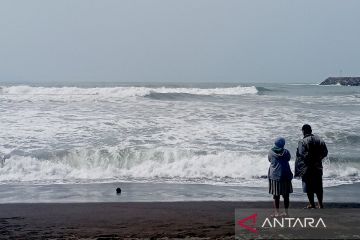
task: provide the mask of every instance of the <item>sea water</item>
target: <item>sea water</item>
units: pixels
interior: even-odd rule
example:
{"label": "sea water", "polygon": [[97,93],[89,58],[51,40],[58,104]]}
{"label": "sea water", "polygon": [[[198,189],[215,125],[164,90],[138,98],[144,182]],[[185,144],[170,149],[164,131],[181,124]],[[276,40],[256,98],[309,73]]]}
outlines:
{"label": "sea water", "polygon": [[[0,108],[1,114],[0,137],[0,186],[43,186],[88,184],[92,186],[122,182],[147,184],[190,184],[198,186],[205,184],[227,187],[266,188],[268,165],[267,154],[277,136],[286,138],[286,146],[293,156],[290,165],[294,167],[294,158],[298,142],[302,137],[301,128],[306,122],[313,127],[313,132],[324,139],[329,149],[329,155],[324,161],[324,187],[331,187],[360,182],[360,87],[326,86],[299,84],[215,84],[211,83],[193,84],[133,84],[97,83],[57,84],[51,83],[23,85],[11,83],[0,86]],[[301,186],[301,181],[293,180],[296,189]]]}

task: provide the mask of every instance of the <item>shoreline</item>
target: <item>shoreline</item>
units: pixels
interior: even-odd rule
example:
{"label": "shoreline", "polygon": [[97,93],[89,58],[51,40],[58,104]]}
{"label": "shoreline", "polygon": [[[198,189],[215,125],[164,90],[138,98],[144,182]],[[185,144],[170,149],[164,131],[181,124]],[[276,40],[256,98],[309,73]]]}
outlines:
{"label": "shoreline", "polygon": [[[115,182],[113,183],[66,184],[52,184],[42,185],[18,184],[0,185],[0,203],[51,203],[110,202],[165,202],[188,201],[246,201],[250,202],[263,201],[271,201],[272,197],[268,192],[268,187],[251,187],[230,185],[192,184],[170,183],[141,183]],[[360,198],[360,183],[354,183],[324,188],[324,200],[330,202],[358,202]],[[306,194],[302,192],[302,189],[294,187],[294,192],[290,197],[290,201],[307,201]],[[122,190],[121,195],[117,195],[115,190],[119,186]]]}

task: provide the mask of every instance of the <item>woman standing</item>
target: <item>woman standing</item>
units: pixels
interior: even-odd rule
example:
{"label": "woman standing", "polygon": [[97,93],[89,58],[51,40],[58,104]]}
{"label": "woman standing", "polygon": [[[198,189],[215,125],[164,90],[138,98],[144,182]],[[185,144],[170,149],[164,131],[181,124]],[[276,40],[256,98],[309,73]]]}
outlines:
{"label": "woman standing", "polygon": [[289,161],[291,158],[290,152],[284,148],[285,144],[285,138],[280,137],[275,140],[275,144],[273,148],[269,151],[268,158],[270,165],[268,173],[269,185],[269,194],[273,194],[275,212],[274,216],[276,217],[280,215],[279,213],[280,195],[283,196],[284,202],[285,212],[281,216],[288,216],[289,200],[289,194],[293,192],[291,180],[292,180],[293,176],[292,172],[290,168]]}

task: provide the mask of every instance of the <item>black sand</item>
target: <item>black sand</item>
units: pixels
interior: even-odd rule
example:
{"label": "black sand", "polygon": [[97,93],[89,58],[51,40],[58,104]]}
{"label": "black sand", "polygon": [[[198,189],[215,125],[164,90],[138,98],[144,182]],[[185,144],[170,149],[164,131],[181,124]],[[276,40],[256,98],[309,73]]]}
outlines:
{"label": "black sand", "polygon": [[[212,239],[234,239],[234,208],[272,208],[272,202],[155,202],[137,203],[53,203],[15,204],[0,204],[0,233],[2,239],[55,239],[99,239],[150,238],[154,239],[163,238],[189,238]],[[356,203],[327,203],[325,208],[359,208],[360,204]],[[291,203],[291,208],[301,208],[306,204],[302,202]]]}

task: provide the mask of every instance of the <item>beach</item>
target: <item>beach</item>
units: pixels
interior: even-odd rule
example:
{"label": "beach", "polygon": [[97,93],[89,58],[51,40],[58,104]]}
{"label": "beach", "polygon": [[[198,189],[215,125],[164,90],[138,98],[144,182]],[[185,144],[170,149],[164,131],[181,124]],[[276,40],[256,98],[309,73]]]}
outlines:
{"label": "beach", "polygon": [[[50,238],[61,239],[206,239],[235,239],[236,210],[250,213],[254,210],[272,212],[272,198],[264,187],[221,186],[202,184],[148,183],[113,183],[36,185],[32,184],[0,184],[0,239],[46,239]],[[336,218],[343,218],[348,215],[343,210],[351,211],[352,223],[357,222],[360,216],[360,200],[359,183],[325,188],[325,208],[336,211]],[[291,196],[290,210],[301,210],[306,204],[306,195],[298,188],[294,188],[294,192]],[[343,227],[340,223],[330,227],[334,231]],[[121,187],[122,193],[116,194],[115,187]],[[321,209],[313,211],[324,213]],[[310,210],[304,210],[305,214]]]}
{"label": "beach", "polygon": [[[66,203],[0,204],[0,232],[3,239],[46,239],[50,238],[65,239],[162,239],[184,238],[189,239],[234,239],[235,232],[234,209],[249,208],[266,209],[272,206],[272,202],[239,202],[205,201],[203,202],[165,202],[91,203]],[[360,203],[326,203],[326,208],[360,208]],[[306,202],[293,202],[290,207],[301,209]],[[357,221],[360,216],[355,214],[353,221]],[[343,217],[340,212],[337,217]],[[331,226],[335,228],[340,226]],[[335,229],[327,229],[330,231]]]}
{"label": "beach", "polygon": [[359,43],[360,1],[258,1],[221,1],[217,0],[149,1],[34,1],[1,1],[0,6],[0,195],[0,240],[95,239],[104,240],[119,239],[191,239],[196,240],[227,239],[360,239],[360,92]]}

